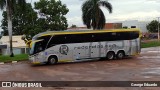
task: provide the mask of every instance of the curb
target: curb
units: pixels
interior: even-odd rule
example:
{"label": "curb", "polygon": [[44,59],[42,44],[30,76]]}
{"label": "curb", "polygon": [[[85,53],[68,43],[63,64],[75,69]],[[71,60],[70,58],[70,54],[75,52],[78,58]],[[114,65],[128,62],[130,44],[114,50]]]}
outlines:
{"label": "curb", "polygon": [[10,63],[14,64],[18,62],[19,61],[11,61],[9,62],[0,62],[0,65],[2,65],[6,63]]}
{"label": "curb", "polygon": [[3,65],[4,63],[5,62],[0,62],[0,65]]}
{"label": "curb", "polygon": [[17,63],[17,61],[12,61],[12,63]]}

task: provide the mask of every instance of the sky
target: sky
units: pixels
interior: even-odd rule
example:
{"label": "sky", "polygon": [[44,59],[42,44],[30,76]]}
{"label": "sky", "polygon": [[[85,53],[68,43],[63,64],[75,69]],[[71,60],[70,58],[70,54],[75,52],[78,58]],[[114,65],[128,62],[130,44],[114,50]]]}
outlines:
{"label": "sky", "polygon": [[[131,20],[148,21],[146,22],[157,19],[157,17],[160,17],[160,0],[108,0],[112,5],[113,9],[113,11],[110,15],[106,8],[102,7],[101,8],[103,11],[105,15],[106,19],[106,23],[115,22],[123,21],[127,20]],[[67,15],[66,16],[69,26],[71,26],[73,24],[79,26],[84,26],[82,20],[81,16],[82,16],[81,6],[85,0],[61,0],[63,4],[66,4],[69,11]],[[31,2],[33,3],[40,0],[27,0],[25,1],[29,2],[33,1]],[[0,11],[0,20],[2,20],[2,16]]]}

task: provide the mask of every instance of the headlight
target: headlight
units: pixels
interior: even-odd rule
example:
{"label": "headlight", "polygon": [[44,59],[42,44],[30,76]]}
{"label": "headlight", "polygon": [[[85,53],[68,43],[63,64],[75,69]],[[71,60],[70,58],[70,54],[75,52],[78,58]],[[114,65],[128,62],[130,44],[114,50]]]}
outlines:
{"label": "headlight", "polygon": [[35,57],[31,56],[30,55],[29,60],[33,61],[35,59],[33,58]]}

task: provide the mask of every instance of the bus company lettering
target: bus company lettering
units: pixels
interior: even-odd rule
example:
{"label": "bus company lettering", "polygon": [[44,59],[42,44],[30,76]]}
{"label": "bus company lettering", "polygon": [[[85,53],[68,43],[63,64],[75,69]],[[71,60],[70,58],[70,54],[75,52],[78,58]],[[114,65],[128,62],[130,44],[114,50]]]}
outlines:
{"label": "bus company lettering", "polygon": [[67,54],[69,50],[68,46],[66,45],[62,45],[61,47],[60,45],[59,52],[62,54],[67,55]]}
{"label": "bus company lettering", "polygon": [[85,49],[98,48],[104,48],[104,47],[108,49],[113,49],[117,47],[117,45],[115,44],[111,44],[113,45],[108,45],[102,46],[104,45],[98,45],[88,46],[84,46],[74,47],[74,49]]}

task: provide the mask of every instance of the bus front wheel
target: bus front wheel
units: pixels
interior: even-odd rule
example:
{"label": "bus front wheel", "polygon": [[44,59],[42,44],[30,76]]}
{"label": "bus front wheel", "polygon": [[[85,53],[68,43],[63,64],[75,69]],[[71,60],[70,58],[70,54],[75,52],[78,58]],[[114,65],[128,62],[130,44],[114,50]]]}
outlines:
{"label": "bus front wheel", "polygon": [[115,53],[111,51],[107,53],[106,57],[109,61],[110,60],[114,59],[115,55]]}
{"label": "bus front wheel", "polygon": [[48,64],[56,64],[57,62],[57,57],[55,56],[50,56],[48,59]]}

